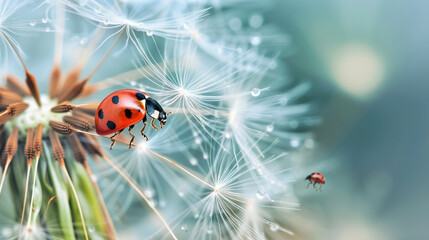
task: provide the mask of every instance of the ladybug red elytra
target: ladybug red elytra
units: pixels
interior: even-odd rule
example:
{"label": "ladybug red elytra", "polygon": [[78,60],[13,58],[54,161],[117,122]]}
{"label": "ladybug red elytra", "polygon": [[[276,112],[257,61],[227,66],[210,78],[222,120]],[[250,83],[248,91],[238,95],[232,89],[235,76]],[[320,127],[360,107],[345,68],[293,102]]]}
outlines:
{"label": "ladybug red elytra", "polygon": [[112,138],[121,133],[124,129],[128,127],[128,131],[132,138],[130,139],[129,148],[130,148],[135,137],[131,132],[135,124],[143,120],[144,127],[140,130],[141,135],[148,141],[147,137],[143,132],[147,124],[146,114],[153,118],[151,124],[154,129],[159,130],[154,124],[154,120],[157,119],[160,123],[161,128],[166,124],[167,116],[168,115],[157,101],[153,99],[147,94],[140,91],[129,89],[125,89],[116,91],[107,96],[98,106],[95,118],[96,133],[100,135],[110,135],[111,143],[110,150],[113,147],[116,141]]}
{"label": "ladybug red elytra", "polygon": [[304,179],[309,181],[309,184],[307,185],[307,189],[308,187],[312,182],[313,184],[313,188],[315,188],[317,192],[316,184],[320,184],[319,190],[321,191],[322,184],[325,184],[325,178],[322,174],[317,172],[313,172],[313,173],[309,175]]}

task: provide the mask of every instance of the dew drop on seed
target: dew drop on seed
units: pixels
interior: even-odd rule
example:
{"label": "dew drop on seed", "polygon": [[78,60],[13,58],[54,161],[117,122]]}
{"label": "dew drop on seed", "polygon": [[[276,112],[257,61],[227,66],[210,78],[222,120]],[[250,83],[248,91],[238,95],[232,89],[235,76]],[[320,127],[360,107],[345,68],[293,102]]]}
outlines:
{"label": "dew drop on seed", "polygon": [[182,192],[178,192],[179,197],[183,197],[182,198],[184,197],[184,193]]}
{"label": "dew drop on seed", "polygon": [[226,132],[225,134],[225,138],[230,139],[231,137],[231,133],[230,132]]}
{"label": "dew drop on seed", "polygon": [[145,188],[144,193],[148,198],[153,198],[154,196],[154,191],[151,189],[146,189]]}
{"label": "dew drop on seed", "polygon": [[181,230],[186,231],[187,231],[187,225],[185,224],[181,226]]}
{"label": "dew drop on seed", "polygon": [[36,24],[36,22],[30,22],[30,26],[34,27]]}
{"label": "dew drop on seed", "polygon": [[265,192],[261,189],[257,191],[256,196],[257,198],[261,200],[265,198],[266,196]]}
{"label": "dew drop on seed", "polygon": [[251,95],[254,97],[258,97],[260,95],[261,91],[259,88],[255,88],[251,91]]}
{"label": "dew drop on seed", "polygon": [[263,17],[259,14],[254,14],[256,15],[252,15],[249,19],[249,23],[250,27],[254,28],[255,29],[260,28],[262,26],[263,22]]}
{"label": "dew drop on seed", "polygon": [[198,165],[198,160],[195,158],[191,158],[189,161],[192,166],[194,166]]}
{"label": "dew drop on seed", "polygon": [[279,227],[279,225],[275,223],[270,223],[270,230],[274,232],[278,231]]}
{"label": "dew drop on seed", "polygon": [[151,36],[153,35],[153,31],[146,31],[146,35],[150,37]]}
{"label": "dew drop on seed", "polygon": [[259,36],[255,36],[250,39],[250,43],[254,46],[256,46],[260,45],[261,41],[261,38]]}
{"label": "dew drop on seed", "polygon": [[195,137],[194,143],[198,145],[201,144],[202,141],[201,138],[197,137],[196,139]]}
{"label": "dew drop on seed", "polygon": [[199,214],[197,211],[196,213],[194,213],[193,217],[196,219],[198,219],[200,215]]}
{"label": "dew drop on seed", "polygon": [[274,125],[272,124],[266,126],[266,131],[268,132],[272,132],[274,128]]}
{"label": "dew drop on seed", "polygon": [[208,159],[208,155],[207,154],[203,154],[203,157],[206,161]]}

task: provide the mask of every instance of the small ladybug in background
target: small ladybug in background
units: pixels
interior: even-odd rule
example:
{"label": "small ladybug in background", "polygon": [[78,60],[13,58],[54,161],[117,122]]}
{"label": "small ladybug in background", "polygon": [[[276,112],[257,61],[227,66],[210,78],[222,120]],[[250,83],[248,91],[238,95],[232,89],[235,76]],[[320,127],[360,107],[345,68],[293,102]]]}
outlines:
{"label": "small ladybug in background", "polygon": [[100,135],[110,135],[111,143],[110,149],[112,149],[116,141],[112,138],[121,133],[124,129],[128,127],[128,131],[132,138],[129,143],[129,148],[131,148],[135,136],[131,132],[135,124],[143,120],[144,127],[140,131],[141,135],[148,141],[148,137],[143,132],[147,124],[146,114],[153,118],[151,122],[152,127],[157,130],[159,129],[154,124],[154,120],[157,119],[160,123],[161,128],[166,124],[167,114],[158,102],[145,93],[136,90],[128,89],[116,91],[107,96],[99,105],[96,112],[95,120],[96,132]]}
{"label": "small ladybug in background", "polygon": [[317,192],[316,184],[320,184],[319,190],[321,191],[322,184],[325,184],[325,178],[322,174],[317,172],[313,172],[304,179],[309,181],[309,184],[307,185],[307,189],[312,182],[313,184],[313,188],[315,188]]}

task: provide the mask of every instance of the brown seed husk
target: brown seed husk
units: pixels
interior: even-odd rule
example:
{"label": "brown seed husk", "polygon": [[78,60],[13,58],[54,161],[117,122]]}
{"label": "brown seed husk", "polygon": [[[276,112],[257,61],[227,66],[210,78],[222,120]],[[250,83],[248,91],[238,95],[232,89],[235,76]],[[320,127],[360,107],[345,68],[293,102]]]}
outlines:
{"label": "brown seed husk", "polygon": [[72,126],[71,124],[67,123],[60,122],[56,121],[50,121],[49,124],[52,129],[56,132],[63,135],[67,135],[71,134],[75,132],[75,130]]}
{"label": "brown seed husk", "polygon": [[24,99],[18,94],[9,90],[0,90],[0,106],[7,106],[13,103],[20,102]]}
{"label": "brown seed husk", "polygon": [[1,113],[0,114],[0,125],[4,124],[15,116],[20,114],[26,110],[28,106],[28,104],[23,102],[17,102],[19,103],[14,103],[9,105],[6,109],[6,110]]}
{"label": "brown seed husk", "polygon": [[18,146],[18,128],[16,127],[14,127],[11,132],[5,146],[4,153],[10,158],[12,157],[16,154]]}
{"label": "brown seed husk", "polygon": [[33,145],[34,154],[36,158],[40,157],[40,154],[42,149],[42,145],[43,129],[43,125],[41,124],[39,124],[36,129],[34,138]]}
{"label": "brown seed husk", "polygon": [[59,97],[60,92],[61,93],[64,93],[70,90],[70,87],[74,85],[79,80],[81,71],[80,68],[76,68],[76,69],[68,73],[65,77],[64,83],[61,89],[61,91],[58,91],[55,97]]}
{"label": "brown seed husk", "polygon": [[32,160],[34,157],[35,156],[34,151],[33,143],[34,139],[34,130],[33,128],[29,128],[27,132],[26,143],[24,153],[25,156],[29,165],[31,164]]}
{"label": "brown seed husk", "polygon": [[26,77],[25,81],[31,93],[31,94],[36,101],[39,107],[40,106],[41,106],[40,96],[39,91],[38,85],[36,79],[33,74],[32,74],[27,71],[26,72]]}
{"label": "brown seed husk", "polygon": [[64,166],[64,159],[65,153],[64,155],[64,150],[58,137],[58,136],[55,131],[51,130],[49,132],[49,136],[52,148],[53,155],[55,159],[59,162],[61,166]]}
{"label": "brown seed husk", "polygon": [[49,87],[49,94],[50,98],[54,98],[57,96],[58,92],[58,90],[61,78],[61,70],[59,65],[57,64],[55,64],[52,70],[51,75]]}
{"label": "brown seed husk", "polygon": [[68,101],[64,101],[66,102],[63,102],[55,106],[51,109],[52,112],[59,113],[63,113],[68,112],[72,110],[77,106],[75,105],[70,104]]}
{"label": "brown seed husk", "polygon": [[82,131],[88,132],[93,130],[92,125],[90,122],[83,118],[75,116],[67,116],[63,117],[64,122],[71,124],[74,127]]}
{"label": "brown seed husk", "polygon": [[67,139],[69,143],[73,153],[75,159],[79,162],[83,164],[87,163],[86,162],[86,155],[81,143],[75,133],[67,136]]}
{"label": "brown seed husk", "polygon": [[12,75],[7,75],[6,79],[7,83],[7,87],[14,92],[22,96],[28,96],[31,94],[27,87],[21,83],[21,81],[16,76]]}

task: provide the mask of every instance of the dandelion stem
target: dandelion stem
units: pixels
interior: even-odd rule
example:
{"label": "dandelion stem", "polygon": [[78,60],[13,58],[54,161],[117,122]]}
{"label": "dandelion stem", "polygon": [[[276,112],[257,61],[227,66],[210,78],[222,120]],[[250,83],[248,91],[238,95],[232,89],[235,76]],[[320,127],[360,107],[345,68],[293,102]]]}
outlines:
{"label": "dandelion stem", "polygon": [[178,168],[195,179],[207,186],[214,190],[217,188],[208,183],[186,169],[177,163],[166,157],[158,153],[151,150],[149,150],[151,153],[164,160],[168,162],[174,166]]}
{"label": "dandelion stem", "polygon": [[29,182],[30,176],[31,164],[28,164],[27,173],[26,184],[24,197],[23,208],[21,218],[19,233],[19,235],[18,239],[20,239],[23,224],[24,214],[25,216],[26,204],[27,197]]}
{"label": "dandelion stem", "polygon": [[149,200],[134,182],[130,179],[125,172],[120,169],[117,165],[104,156],[101,157],[118,172],[134,189],[146,202],[149,206],[160,219],[163,223],[171,235],[175,240],[177,240],[177,238],[171,229],[166,221],[157,209],[151,204]]}
{"label": "dandelion stem", "polygon": [[86,225],[80,202],[75,188],[73,183],[70,177],[64,164],[64,162],[63,161],[61,165],[61,162],[60,165],[71,187],[73,193],[76,200],[77,205],[82,222],[83,227],[84,231],[85,239],[87,240],[89,239],[86,227]]}
{"label": "dandelion stem", "polygon": [[90,177],[91,181],[92,182],[95,189],[100,202],[102,207],[103,213],[104,211],[105,218],[108,224],[108,228],[110,232],[110,233],[109,237],[113,237],[109,239],[118,239],[115,229],[106,205],[104,201],[104,199],[101,193],[101,191],[98,185],[96,179],[95,181],[94,176],[87,163],[85,161],[84,166],[84,167],[87,173]]}
{"label": "dandelion stem", "polygon": [[7,173],[9,166],[11,162],[11,158],[9,157],[7,160],[3,173],[3,174],[0,185],[0,195],[1,197],[1,193],[3,188],[5,177]]}
{"label": "dandelion stem", "polygon": [[[30,203],[30,209],[32,208],[34,199],[34,192],[37,176],[37,170],[40,157],[41,156],[37,156],[36,158],[36,162],[35,164],[33,180],[32,187],[32,191]],[[32,212],[33,211],[29,211],[29,213],[27,223],[27,229],[29,228],[31,220]]]}

